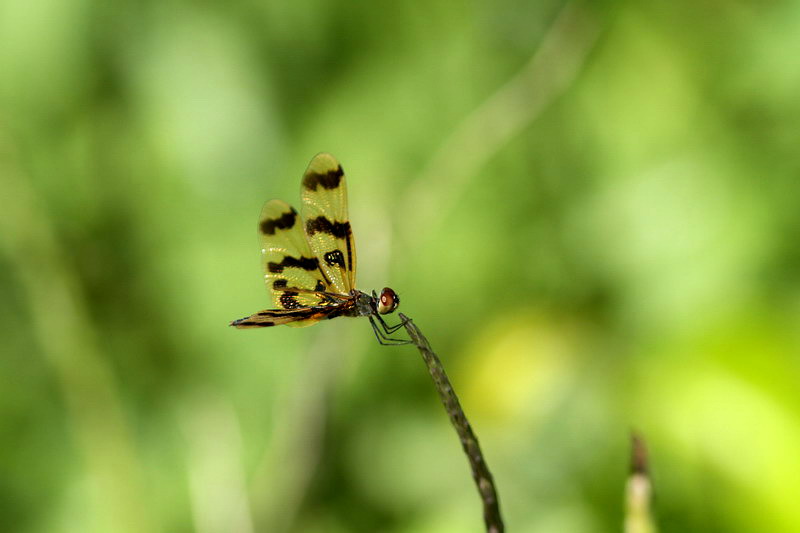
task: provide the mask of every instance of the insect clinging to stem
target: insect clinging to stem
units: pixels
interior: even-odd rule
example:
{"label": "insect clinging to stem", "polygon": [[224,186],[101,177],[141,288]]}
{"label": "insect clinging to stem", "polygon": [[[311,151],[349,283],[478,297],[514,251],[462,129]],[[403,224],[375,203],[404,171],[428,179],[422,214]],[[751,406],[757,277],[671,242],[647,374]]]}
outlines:
{"label": "insect clinging to stem", "polygon": [[356,258],[355,243],[348,215],[345,177],[341,166],[331,154],[319,153],[311,160],[303,176],[301,188],[301,209],[300,214],[285,201],[274,199],[266,202],[261,211],[258,228],[262,246],[261,250],[265,281],[271,293],[275,309],[264,310],[229,323],[236,328],[261,328],[284,324],[295,327],[303,327],[340,316],[356,317],[367,316],[379,342],[388,345],[407,344],[412,341],[390,338],[404,323],[388,326],[381,316],[395,312],[400,302],[398,295],[390,287],[384,287],[378,295],[374,290],[369,294],[355,288]]}

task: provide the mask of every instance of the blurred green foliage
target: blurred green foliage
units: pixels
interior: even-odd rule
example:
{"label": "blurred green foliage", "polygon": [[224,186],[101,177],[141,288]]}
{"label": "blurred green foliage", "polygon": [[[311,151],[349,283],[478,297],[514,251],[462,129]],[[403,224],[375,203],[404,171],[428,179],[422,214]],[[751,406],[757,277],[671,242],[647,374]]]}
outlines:
{"label": "blurred green foliage", "polygon": [[306,329],[234,331],[227,322],[268,306],[258,262],[256,219],[263,200],[277,196],[297,205],[300,177],[310,157],[321,150],[336,154],[348,173],[351,214],[358,245],[361,289],[391,285],[444,360],[493,470],[509,530],[538,532],[621,531],[630,429],[648,438],[661,532],[759,532],[800,530],[800,359],[800,157],[800,3],[790,2],[557,3],[499,2],[177,2],[1,0],[0,13],[0,517],[2,530],[20,532],[481,531],[480,506],[465,460],[416,351],[377,346],[365,321],[341,319]]}

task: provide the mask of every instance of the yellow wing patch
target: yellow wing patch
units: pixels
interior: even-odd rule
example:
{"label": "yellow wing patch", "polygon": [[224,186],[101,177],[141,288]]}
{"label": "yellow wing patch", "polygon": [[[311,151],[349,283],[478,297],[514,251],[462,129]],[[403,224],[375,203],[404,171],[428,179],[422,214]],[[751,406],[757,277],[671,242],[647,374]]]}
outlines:
{"label": "yellow wing patch", "polygon": [[303,231],[303,225],[296,211],[283,200],[271,200],[265,203],[260,215],[258,229],[261,241],[262,261],[265,281],[277,309],[289,310],[319,305],[327,300],[315,291],[328,291],[330,284],[319,267],[319,260],[310,250]]}
{"label": "yellow wing patch", "polygon": [[312,159],[303,177],[301,189],[302,204],[301,211],[307,243],[314,257],[318,258],[319,266],[325,278],[330,281],[330,291],[347,296],[355,287],[356,256],[354,240],[348,216],[346,183],[344,173],[338,161],[330,154],[320,153]]}

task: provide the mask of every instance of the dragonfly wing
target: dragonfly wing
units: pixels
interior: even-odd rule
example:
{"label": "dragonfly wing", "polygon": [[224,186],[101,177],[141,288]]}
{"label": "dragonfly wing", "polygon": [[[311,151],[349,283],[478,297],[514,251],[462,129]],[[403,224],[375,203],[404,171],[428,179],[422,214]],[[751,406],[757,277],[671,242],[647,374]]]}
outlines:
{"label": "dragonfly wing", "polygon": [[356,256],[354,239],[348,215],[346,182],[342,168],[336,159],[329,154],[322,153],[315,156],[310,163],[304,175],[301,188],[302,205],[301,210],[306,238],[311,251],[318,260],[320,269],[330,282],[332,292],[348,295],[355,286]]}

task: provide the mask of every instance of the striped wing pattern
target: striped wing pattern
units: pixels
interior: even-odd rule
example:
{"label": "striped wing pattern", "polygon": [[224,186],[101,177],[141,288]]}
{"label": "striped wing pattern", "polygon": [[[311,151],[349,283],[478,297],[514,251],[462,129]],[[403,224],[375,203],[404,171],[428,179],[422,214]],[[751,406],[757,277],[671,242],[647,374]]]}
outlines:
{"label": "striped wing pattern", "polygon": [[336,159],[329,154],[322,153],[313,158],[304,175],[301,190],[302,203],[301,212],[305,227],[305,233],[310,249],[319,260],[321,269],[330,281],[332,292],[347,295],[355,288],[356,254],[354,240],[348,216],[346,182],[342,168]]}
{"label": "striped wing pattern", "polygon": [[235,321],[231,325],[241,328],[265,327],[284,324],[299,327],[311,325],[323,319],[339,316],[354,304],[349,295],[354,286],[355,270],[355,247],[347,213],[347,198],[343,171],[334,157],[323,153],[313,158],[304,175],[301,189],[302,203],[302,219],[290,205],[281,200],[269,200],[262,209],[258,225],[265,282],[270,291],[275,309],[265,310]]}
{"label": "striped wing pattern", "polygon": [[324,299],[318,293],[291,291],[292,288],[304,291],[328,291],[329,284],[325,279],[319,267],[319,261],[310,250],[303,232],[302,223],[296,211],[284,201],[278,199],[267,201],[262,210],[258,228],[261,244],[262,262],[265,280],[276,308],[288,310],[319,305]]}

